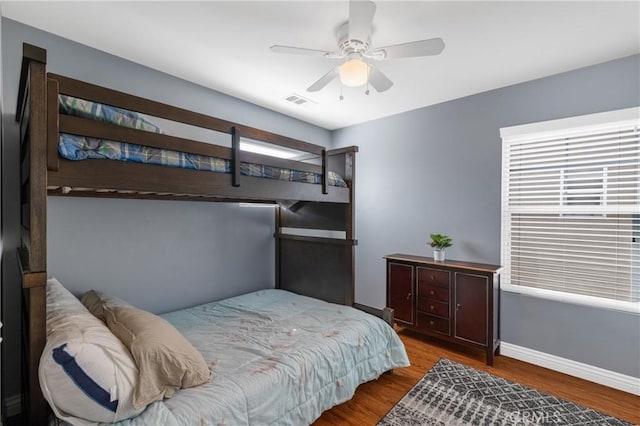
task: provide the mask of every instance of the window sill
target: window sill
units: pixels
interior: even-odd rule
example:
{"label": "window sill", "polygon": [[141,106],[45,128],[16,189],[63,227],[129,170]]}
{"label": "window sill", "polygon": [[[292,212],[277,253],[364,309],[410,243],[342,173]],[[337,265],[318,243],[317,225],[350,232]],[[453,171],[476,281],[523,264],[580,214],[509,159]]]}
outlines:
{"label": "window sill", "polygon": [[625,312],[640,314],[640,302],[630,302],[613,300],[596,297],[573,294],[550,290],[507,284],[502,283],[501,286],[502,291],[521,294],[533,297],[561,302]]}

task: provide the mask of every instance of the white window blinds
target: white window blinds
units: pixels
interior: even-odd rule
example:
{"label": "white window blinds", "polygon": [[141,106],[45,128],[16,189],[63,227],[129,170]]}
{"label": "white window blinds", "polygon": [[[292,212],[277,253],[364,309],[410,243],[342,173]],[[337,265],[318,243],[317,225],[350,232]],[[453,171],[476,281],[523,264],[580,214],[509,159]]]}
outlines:
{"label": "white window blinds", "polygon": [[562,294],[579,295],[585,300],[596,298],[614,302],[609,305],[637,310],[640,299],[640,107],[625,110],[501,129],[503,141],[502,244],[502,263],[505,268],[503,281],[508,289],[514,287],[544,290],[532,293],[558,292]]}

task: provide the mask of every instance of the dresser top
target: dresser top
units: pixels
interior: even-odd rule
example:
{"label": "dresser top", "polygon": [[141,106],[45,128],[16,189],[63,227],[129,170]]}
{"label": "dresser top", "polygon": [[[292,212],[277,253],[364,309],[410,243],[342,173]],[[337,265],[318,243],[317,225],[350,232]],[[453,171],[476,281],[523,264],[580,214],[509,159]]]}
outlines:
{"label": "dresser top", "polygon": [[494,273],[499,272],[503,267],[499,265],[495,265],[460,261],[453,260],[435,261],[433,258],[420,256],[396,253],[384,256],[385,259],[389,260],[393,260],[440,267],[460,268],[477,271]]}

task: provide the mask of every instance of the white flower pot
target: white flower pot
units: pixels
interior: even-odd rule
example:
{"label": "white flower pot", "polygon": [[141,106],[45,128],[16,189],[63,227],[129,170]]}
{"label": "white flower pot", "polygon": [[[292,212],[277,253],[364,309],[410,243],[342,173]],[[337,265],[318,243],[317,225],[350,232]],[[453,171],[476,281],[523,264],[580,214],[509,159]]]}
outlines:
{"label": "white flower pot", "polygon": [[445,259],[445,250],[434,249],[434,256],[433,256],[435,261],[444,261]]}

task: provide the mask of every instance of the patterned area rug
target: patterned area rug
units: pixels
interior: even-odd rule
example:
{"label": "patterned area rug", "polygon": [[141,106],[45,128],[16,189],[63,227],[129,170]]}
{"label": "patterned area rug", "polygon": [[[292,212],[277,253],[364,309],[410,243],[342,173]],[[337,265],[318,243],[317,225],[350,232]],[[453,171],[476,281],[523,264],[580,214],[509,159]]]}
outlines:
{"label": "patterned area rug", "polygon": [[631,425],[621,420],[556,397],[446,359],[440,359],[436,364],[390,411],[378,424],[378,426],[468,425],[524,425],[533,424],[556,425]]}

